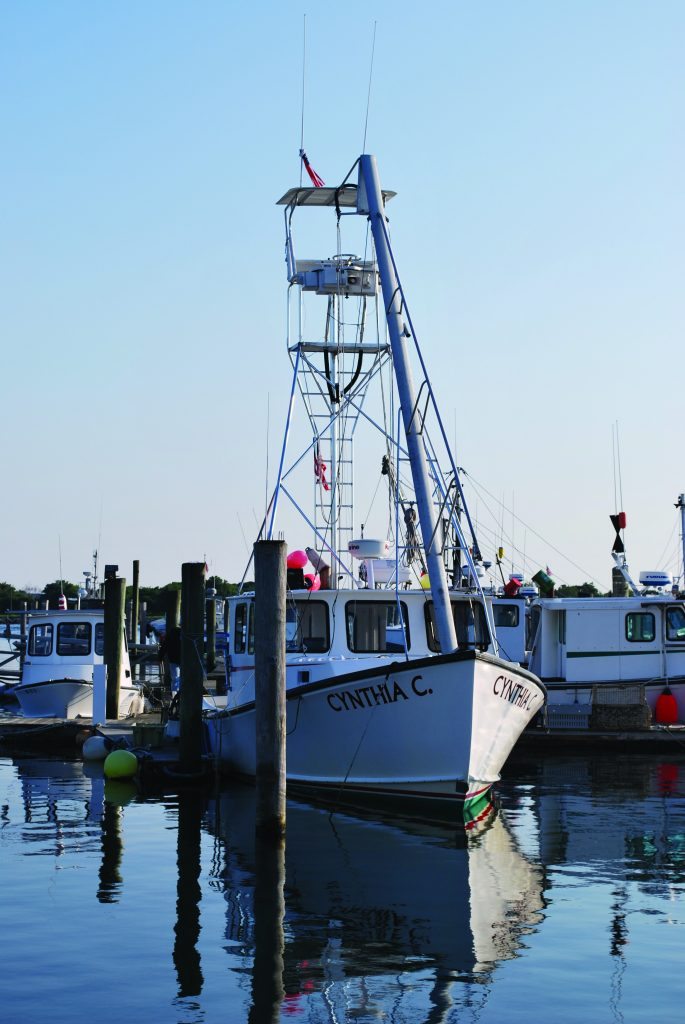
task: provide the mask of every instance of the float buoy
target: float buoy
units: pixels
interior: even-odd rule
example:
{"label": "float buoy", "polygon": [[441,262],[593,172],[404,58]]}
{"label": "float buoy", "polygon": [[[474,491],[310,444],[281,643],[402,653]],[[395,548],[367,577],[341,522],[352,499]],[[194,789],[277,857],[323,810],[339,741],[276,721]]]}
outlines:
{"label": "float buoy", "polygon": [[678,722],[678,707],[676,699],[667,685],[657,699],[655,709],[655,719],[658,724],[674,724]]}
{"label": "float buoy", "polygon": [[137,757],[130,751],[121,749],[119,750],[114,750],[107,755],[104,764],[104,773],[107,778],[130,778],[136,774],[138,764]]}
{"label": "float buoy", "polygon": [[112,749],[111,741],[101,735],[90,735],[83,744],[82,751],[83,760],[91,761],[104,760]]}

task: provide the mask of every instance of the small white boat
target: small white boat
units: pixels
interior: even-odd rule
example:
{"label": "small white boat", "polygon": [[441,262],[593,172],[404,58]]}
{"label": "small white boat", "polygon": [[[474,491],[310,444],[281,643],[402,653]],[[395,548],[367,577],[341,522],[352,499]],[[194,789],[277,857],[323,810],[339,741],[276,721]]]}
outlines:
{"label": "small white boat", "polygon": [[[25,717],[37,718],[48,717],[64,718],[91,717],[93,713],[93,667],[104,663],[104,609],[85,610],[62,610],[30,613],[26,652],[20,681],[13,690]],[[125,634],[122,634],[123,651],[119,689],[119,718],[142,711],[144,702],[139,687],[133,682]]]}

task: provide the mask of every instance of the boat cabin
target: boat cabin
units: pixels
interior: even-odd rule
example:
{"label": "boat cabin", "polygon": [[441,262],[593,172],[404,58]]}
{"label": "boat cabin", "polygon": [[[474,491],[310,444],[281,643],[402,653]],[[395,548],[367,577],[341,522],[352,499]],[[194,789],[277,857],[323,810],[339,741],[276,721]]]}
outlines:
{"label": "boat cabin", "polygon": [[[22,674],[22,683],[31,684],[51,678],[64,677],[93,680],[93,666],[104,662],[104,613],[102,609],[33,612],[29,621],[26,652]],[[124,634],[123,677],[130,680],[131,675],[126,638]]]}
{"label": "boat cabin", "polygon": [[[320,674],[341,674],[361,670],[381,659],[390,663],[401,658],[425,658],[439,651],[430,591],[420,590],[359,589],[355,590],[288,590],[286,613],[286,662],[289,684],[313,681]],[[247,593],[230,599],[228,688],[243,687],[245,673],[254,671],[254,639],[255,593]],[[486,614],[481,599],[475,595],[454,593],[451,602],[459,649],[488,650],[490,645]]]}
{"label": "boat cabin", "polygon": [[585,598],[538,599],[530,607],[530,632],[532,639],[528,668],[545,681],[571,683],[582,689],[603,682],[658,682],[662,687],[665,681],[685,677],[685,604],[669,596],[656,595],[619,598]]}

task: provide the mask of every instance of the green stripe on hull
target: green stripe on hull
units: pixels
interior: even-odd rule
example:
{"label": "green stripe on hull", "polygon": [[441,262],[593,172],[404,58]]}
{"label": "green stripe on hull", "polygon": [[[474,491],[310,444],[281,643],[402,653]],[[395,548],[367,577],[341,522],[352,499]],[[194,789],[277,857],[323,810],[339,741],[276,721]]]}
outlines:
{"label": "green stripe on hull", "polygon": [[621,657],[648,655],[656,655],[660,652],[653,650],[647,651],[586,651],[566,652],[566,659],[579,658]]}
{"label": "green stripe on hull", "polygon": [[465,799],[463,813],[464,821],[464,825],[467,830],[476,827],[491,814],[494,808],[493,799],[492,788],[488,788],[487,790],[471,798]]}

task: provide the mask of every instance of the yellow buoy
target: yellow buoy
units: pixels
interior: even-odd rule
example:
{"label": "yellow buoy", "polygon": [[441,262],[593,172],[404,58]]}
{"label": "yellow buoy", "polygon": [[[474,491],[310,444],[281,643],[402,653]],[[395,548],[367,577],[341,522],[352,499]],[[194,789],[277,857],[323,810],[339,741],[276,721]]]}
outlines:
{"label": "yellow buoy", "polygon": [[430,582],[428,574],[425,572],[421,574],[419,582],[422,588],[427,590],[430,589]]}
{"label": "yellow buoy", "polygon": [[136,774],[138,763],[136,756],[131,751],[121,749],[112,751],[106,758],[104,764],[104,773],[107,778],[129,778]]}

